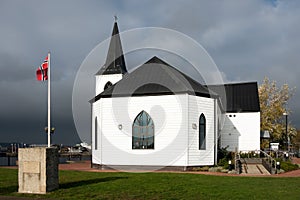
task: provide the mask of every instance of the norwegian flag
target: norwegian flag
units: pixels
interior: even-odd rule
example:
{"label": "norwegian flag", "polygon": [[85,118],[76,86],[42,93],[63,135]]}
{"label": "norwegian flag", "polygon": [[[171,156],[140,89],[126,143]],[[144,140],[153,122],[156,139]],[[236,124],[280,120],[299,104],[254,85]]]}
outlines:
{"label": "norwegian flag", "polygon": [[48,80],[48,56],[47,56],[44,61],[37,70],[36,72],[37,80],[39,81],[43,81]]}

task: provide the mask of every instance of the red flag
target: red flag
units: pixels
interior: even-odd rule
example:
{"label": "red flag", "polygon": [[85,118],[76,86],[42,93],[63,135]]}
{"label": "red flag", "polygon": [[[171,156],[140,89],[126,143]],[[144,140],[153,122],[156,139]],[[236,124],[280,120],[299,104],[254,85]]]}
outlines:
{"label": "red flag", "polygon": [[37,70],[36,72],[37,80],[39,81],[43,81],[48,80],[48,56],[47,56],[44,61]]}

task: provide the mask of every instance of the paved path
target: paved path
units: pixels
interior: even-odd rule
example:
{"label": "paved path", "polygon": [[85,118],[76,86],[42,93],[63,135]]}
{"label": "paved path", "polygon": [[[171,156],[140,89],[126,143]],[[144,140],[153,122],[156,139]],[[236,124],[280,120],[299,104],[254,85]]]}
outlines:
{"label": "paved path", "polygon": [[[270,175],[270,174],[265,168],[262,164],[248,164],[247,166],[243,165],[244,168],[247,168],[247,174],[256,175]],[[243,174],[245,174],[244,169],[243,173],[244,172]]]}
{"label": "paved path", "polygon": [[[300,177],[300,169],[280,174],[269,175],[263,174],[239,174],[241,175],[216,172],[197,172],[191,171],[187,172],[173,171],[169,171],[167,172],[176,173],[184,173],[203,174],[207,175],[226,176],[248,176],[263,177],[261,176],[270,177]],[[95,169],[91,168],[91,162],[89,161],[79,161],[81,162],[77,162],[65,164],[60,164],[59,167],[60,170],[74,170],[78,171],[97,172],[119,172],[116,170],[105,170]],[[293,163],[298,164],[300,164],[300,158],[293,158]],[[15,166],[13,167],[5,167],[8,168],[18,168]]]}
{"label": "paved path", "polygon": [[[191,171],[187,172],[173,171],[169,171],[167,172],[176,173],[184,173],[203,174],[208,175],[227,176],[249,176],[262,177],[260,176],[267,177],[300,177],[300,169],[298,170],[297,170],[280,174],[276,174],[272,175],[268,174],[243,174],[238,175],[236,174],[230,174],[218,172],[195,172]],[[119,172],[116,170],[107,170],[93,169],[92,170],[90,161],[85,161],[81,162],[77,162],[68,164],[60,164],[59,167],[60,170],[75,170],[79,171],[98,172]],[[300,159],[299,158],[295,161],[300,163]]]}

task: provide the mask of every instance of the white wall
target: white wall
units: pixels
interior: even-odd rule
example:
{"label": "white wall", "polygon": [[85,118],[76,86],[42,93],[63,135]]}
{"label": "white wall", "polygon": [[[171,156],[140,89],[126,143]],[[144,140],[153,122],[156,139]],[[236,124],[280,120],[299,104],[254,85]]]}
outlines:
{"label": "white wall", "polygon": [[218,150],[221,144],[221,127],[223,126],[224,122],[224,115],[222,111],[220,106],[223,106],[219,104],[219,100],[217,98],[215,101],[216,112],[215,127],[215,159],[215,164],[219,163],[218,162],[218,160],[217,153],[218,155]]}
{"label": "white wall", "polygon": [[96,95],[97,95],[104,91],[104,87],[106,84],[106,83],[110,81],[113,85],[114,84],[120,80],[122,79],[123,75],[121,74],[110,74],[108,75],[96,75]]}
{"label": "white wall", "polygon": [[[102,136],[101,131],[101,119],[102,113],[100,107],[101,109],[101,103],[102,102],[98,101],[92,104],[92,143],[92,163],[100,163],[102,162],[101,149]],[[98,121],[97,128],[97,135],[95,138],[95,120],[97,116],[97,123]],[[97,136],[97,141],[95,141],[95,139]],[[97,143],[97,147],[95,146]]]}
{"label": "white wall", "polygon": [[[93,163],[97,164],[112,165],[147,165],[170,166],[187,166],[187,148],[186,150],[188,126],[187,125],[187,95],[167,95],[163,96],[126,97],[114,98],[103,98],[94,103],[93,117],[92,124],[97,115],[99,121],[98,128],[98,133],[101,134],[100,131],[102,128],[102,137],[98,136],[98,150],[93,149]],[[132,149],[132,124],[135,118],[144,109],[152,118],[154,123],[155,137],[154,149],[142,150]],[[122,125],[122,130],[118,129],[119,125]],[[94,143],[94,133],[92,133],[93,137],[93,145]],[[91,131],[94,132],[94,124]]]}
{"label": "white wall", "polygon": [[221,146],[224,147],[229,146],[227,150],[231,151],[235,151],[235,147],[239,151],[252,151],[260,149],[260,112],[251,112],[247,113],[226,113],[225,122],[223,127],[221,131]]}
{"label": "white wall", "polygon": [[[189,94],[188,99],[188,110],[189,110],[188,114],[189,124],[188,122],[189,134],[189,140],[188,148],[189,146],[188,157],[188,166],[207,165],[214,165],[215,141],[215,120],[214,118],[215,114],[215,110],[214,105],[215,101],[214,99],[195,96],[190,96]],[[199,118],[202,112],[205,116],[206,120],[206,150],[199,150]],[[192,126],[193,122],[197,127],[195,130]]]}

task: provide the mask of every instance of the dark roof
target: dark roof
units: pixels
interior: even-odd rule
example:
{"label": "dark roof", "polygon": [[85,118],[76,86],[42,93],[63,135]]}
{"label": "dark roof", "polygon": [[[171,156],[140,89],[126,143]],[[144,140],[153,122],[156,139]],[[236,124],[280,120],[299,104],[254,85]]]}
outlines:
{"label": "dark roof", "polygon": [[217,95],[213,92],[210,93],[207,88],[183,73],[173,67],[159,58],[155,56],[145,63],[129,74],[127,74],[118,82],[95,97],[92,101],[96,101],[101,98],[110,97],[133,96],[158,95],[167,95],[185,93],[198,96],[209,97],[216,97]]}
{"label": "dark roof", "polygon": [[[258,92],[257,82],[248,82],[244,83],[236,83],[221,85],[212,85],[208,86],[209,89],[215,92],[220,95],[220,98],[223,105],[227,113],[228,112],[259,112],[260,108]],[[226,94],[224,96],[224,89]]]}
{"label": "dark roof", "polygon": [[114,25],[111,38],[106,60],[105,64],[101,68],[96,74],[96,75],[109,74],[123,74],[127,73],[127,71],[125,63],[125,59],[123,53],[120,37],[118,27],[117,22],[115,22]]}

